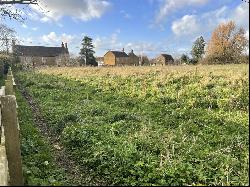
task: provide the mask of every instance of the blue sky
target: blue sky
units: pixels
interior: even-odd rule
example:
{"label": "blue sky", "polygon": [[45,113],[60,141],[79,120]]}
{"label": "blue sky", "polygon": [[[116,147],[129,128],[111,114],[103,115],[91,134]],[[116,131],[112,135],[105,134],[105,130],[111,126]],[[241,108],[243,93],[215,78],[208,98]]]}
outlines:
{"label": "blue sky", "polygon": [[60,46],[62,41],[67,42],[71,54],[78,55],[81,41],[84,35],[92,36],[97,56],[103,56],[107,50],[121,50],[123,47],[127,53],[132,49],[139,55],[144,54],[153,57],[161,53],[168,53],[176,57],[184,53],[188,54],[195,39],[202,35],[207,42],[213,29],[220,23],[230,20],[234,20],[238,26],[244,27],[246,31],[246,36],[249,37],[249,4],[240,0],[40,0],[40,6],[32,5],[30,8],[22,7],[23,15],[27,17],[23,24],[12,20],[2,20],[9,26],[15,28],[21,45],[29,45]]}

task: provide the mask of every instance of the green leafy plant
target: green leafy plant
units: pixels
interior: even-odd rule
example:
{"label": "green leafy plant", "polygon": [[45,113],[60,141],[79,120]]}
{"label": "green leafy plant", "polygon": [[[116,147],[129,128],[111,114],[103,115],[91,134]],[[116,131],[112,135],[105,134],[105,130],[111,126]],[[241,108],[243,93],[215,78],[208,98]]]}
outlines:
{"label": "green leafy plant", "polygon": [[[248,152],[249,148],[248,119],[249,109],[248,105],[249,83],[246,65],[234,65],[229,66],[207,66],[202,70],[197,71],[197,66],[187,70],[175,68],[179,71],[168,73],[152,70],[145,74],[129,74],[125,76],[105,74],[91,75],[75,80],[76,74],[62,73],[57,76],[49,74],[54,70],[45,70],[41,73],[30,73],[20,72],[17,77],[33,97],[39,105],[48,123],[49,127],[61,141],[70,153],[72,157],[81,167],[82,171],[87,169],[92,174],[100,177],[110,185],[248,185]],[[94,73],[95,69],[88,69]],[[105,71],[105,68],[98,71]]]}

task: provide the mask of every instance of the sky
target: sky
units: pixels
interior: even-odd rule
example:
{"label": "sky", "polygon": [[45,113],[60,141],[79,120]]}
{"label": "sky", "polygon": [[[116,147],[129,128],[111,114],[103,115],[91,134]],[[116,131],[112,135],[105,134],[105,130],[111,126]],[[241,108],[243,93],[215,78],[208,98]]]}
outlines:
{"label": "sky", "polygon": [[203,36],[206,42],[208,41],[214,28],[219,24],[232,20],[240,27],[243,27],[246,31],[246,37],[249,37],[249,3],[241,0],[39,0],[39,5],[23,6],[15,6],[22,11],[23,16],[27,18],[23,23],[7,19],[0,21],[15,29],[20,44],[25,45],[56,46],[61,46],[61,42],[67,42],[70,54],[77,56],[80,51],[82,38],[86,35],[92,38],[96,51],[95,56],[102,56],[109,50],[121,50],[124,48],[127,53],[133,49],[136,55],[146,55],[152,58],[162,53],[170,54],[175,57],[185,54],[189,54],[193,43],[198,36]]}

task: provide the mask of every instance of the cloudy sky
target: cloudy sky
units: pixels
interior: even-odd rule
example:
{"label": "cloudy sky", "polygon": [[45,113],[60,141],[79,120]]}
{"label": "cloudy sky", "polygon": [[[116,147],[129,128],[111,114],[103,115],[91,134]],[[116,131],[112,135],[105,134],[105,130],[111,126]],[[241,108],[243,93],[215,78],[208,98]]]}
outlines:
{"label": "cloudy sky", "polygon": [[70,52],[75,55],[79,54],[81,40],[86,34],[93,39],[96,51],[96,56],[103,56],[107,50],[121,50],[123,47],[127,53],[133,48],[136,54],[142,53],[147,55],[153,57],[160,53],[169,53],[176,57],[183,53],[189,53],[193,42],[197,37],[202,35],[208,41],[213,29],[220,23],[230,20],[234,20],[238,26],[244,27],[247,32],[246,34],[249,38],[249,4],[241,0],[39,0],[40,4],[29,7],[25,6],[21,7],[24,15],[28,18],[22,23],[6,19],[5,23],[16,30],[21,44],[26,45],[60,46],[62,41],[67,42]]}

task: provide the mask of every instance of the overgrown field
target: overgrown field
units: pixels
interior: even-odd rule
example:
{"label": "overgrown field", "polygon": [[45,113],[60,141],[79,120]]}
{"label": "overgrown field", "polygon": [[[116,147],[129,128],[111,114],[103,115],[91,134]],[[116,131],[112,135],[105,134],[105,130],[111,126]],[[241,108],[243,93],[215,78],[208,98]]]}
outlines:
{"label": "overgrown field", "polygon": [[44,186],[49,185],[70,185],[67,182],[64,171],[56,166],[54,156],[52,152],[52,148],[49,142],[46,141],[46,140],[39,131],[35,124],[33,117],[32,112],[27,102],[23,97],[19,91],[17,91],[16,94],[18,106],[18,118],[20,127],[21,147],[22,160],[24,179],[25,185],[29,185],[33,186],[40,185]]}
{"label": "overgrown field", "polygon": [[100,177],[109,184],[128,185],[248,185],[249,163],[249,117],[249,76],[248,65],[222,65],[218,66],[151,67],[103,68],[55,68],[45,69],[34,72],[20,72],[16,77],[29,92],[41,108],[42,113],[48,122],[49,127],[60,139],[71,154],[72,158],[83,168]]}
{"label": "overgrown field", "polygon": [[[16,90],[15,94],[18,105],[18,119],[20,127],[21,150],[22,160],[23,173],[24,177],[24,185],[29,185],[33,186],[40,185],[44,186],[49,185],[68,185],[73,183],[67,183],[65,175],[66,175],[64,171],[56,166],[54,162],[55,162],[54,156],[52,152],[52,148],[46,140],[41,134],[36,126],[34,121],[32,112],[25,98],[21,95],[20,91]],[[4,81],[7,77],[0,77],[0,86],[4,86]]]}

